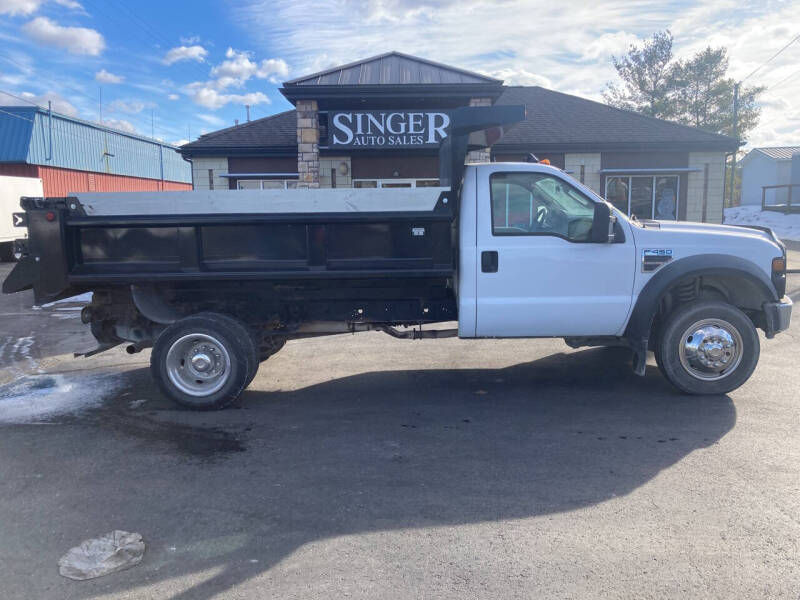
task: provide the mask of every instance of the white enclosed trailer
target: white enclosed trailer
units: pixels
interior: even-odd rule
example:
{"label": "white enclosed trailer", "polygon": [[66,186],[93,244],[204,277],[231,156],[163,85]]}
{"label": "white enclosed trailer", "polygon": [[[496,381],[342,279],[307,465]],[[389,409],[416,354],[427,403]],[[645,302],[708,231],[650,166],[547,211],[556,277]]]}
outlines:
{"label": "white enclosed trailer", "polygon": [[6,261],[13,259],[13,240],[27,237],[27,231],[13,226],[13,213],[20,211],[20,197],[41,197],[43,193],[42,179],[38,178],[0,175],[0,260]]}

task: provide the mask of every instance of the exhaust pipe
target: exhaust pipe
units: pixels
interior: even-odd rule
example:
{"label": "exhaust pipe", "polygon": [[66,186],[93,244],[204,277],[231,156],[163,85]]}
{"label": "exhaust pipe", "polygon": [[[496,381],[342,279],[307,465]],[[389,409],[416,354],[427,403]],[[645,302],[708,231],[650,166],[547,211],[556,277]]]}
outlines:
{"label": "exhaust pipe", "polygon": [[152,346],[152,342],[139,342],[130,344],[126,348],[126,352],[131,355],[141,352],[144,349]]}

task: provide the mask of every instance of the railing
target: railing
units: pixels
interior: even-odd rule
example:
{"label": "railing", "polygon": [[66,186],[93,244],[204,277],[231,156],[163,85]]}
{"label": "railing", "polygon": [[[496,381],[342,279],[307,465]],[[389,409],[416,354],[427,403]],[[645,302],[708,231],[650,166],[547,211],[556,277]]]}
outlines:
{"label": "railing", "polygon": [[[800,212],[800,205],[792,205],[793,188],[800,188],[800,184],[785,184],[781,185],[762,186],[762,194],[761,209],[764,210],[783,212],[787,214],[794,212]],[[786,199],[786,203],[777,203],[767,204],[766,197],[769,189],[787,189]],[[778,194],[776,191],[775,195],[777,199]],[[800,198],[800,194],[796,197]]]}

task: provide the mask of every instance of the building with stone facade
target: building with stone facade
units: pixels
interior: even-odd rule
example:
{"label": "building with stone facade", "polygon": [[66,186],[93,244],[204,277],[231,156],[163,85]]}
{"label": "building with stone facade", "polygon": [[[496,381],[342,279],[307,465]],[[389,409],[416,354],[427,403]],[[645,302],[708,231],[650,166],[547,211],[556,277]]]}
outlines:
{"label": "building with stone facade", "polygon": [[464,106],[525,105],[526,116],[489,148],[472,147],[468,162],[546,159],[601,194],[624,212],[643,218],[722,222],[725,158],[739,146],[735,139],[604,105],[587,99],[534,86],[506,86],[498,79],[394,51],[285,82],[280,90],[296,109],[210,133],[179,149],[191,162],[194,189],[259,189],[309,187],[346,187],[369,188],[438,186],[439,182],[438,145],[446,135],[450,111]]}

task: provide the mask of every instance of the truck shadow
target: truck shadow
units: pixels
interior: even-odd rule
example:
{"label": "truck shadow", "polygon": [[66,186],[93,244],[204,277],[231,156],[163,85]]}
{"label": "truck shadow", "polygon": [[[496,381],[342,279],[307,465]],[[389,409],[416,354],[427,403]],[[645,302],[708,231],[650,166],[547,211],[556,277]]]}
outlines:
{"label": "truck shadow", "polygon": [[[289,392],[246,392],[242,409],[208,414],[169,410],[129,414],[99,414],[97,436],[108,437],[107,426],[119,432],[120,449],[97,460],[117,466],[113,482],[120,487],[110,503],[98,489],[87,500],[88,531],[126,514],[126,526],[142,533],[149,545],[145,561],[136,568],[71,588],[72,598],[135,590],[160,596],[158,583],[186,576],[200,581],[172,598],[211,598],[264,573],[304,545],[333,537],[401,529],[439,527],[532,517],[587,507],[629,494],[695,450],[717,443],[736,423],[735,407],[729,397],[689,397],[677,394],[651,367],[645,379],[635,377],[614,349],[593,349],[555,355],[503,369],[396,371],[360,374]],[[131,387],[142,394],[149,384],[149,375],[143,370],[129,374]],[[223,440],[214,452],[202,452],[205,441]],[[134,452],[145,465],[125,466]],[[187,446],[185,435],[200,436]],[[202,582],[201,573],[216,573]]]}

